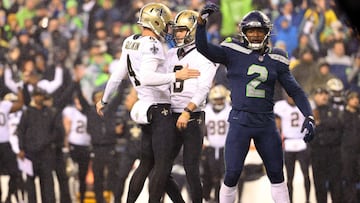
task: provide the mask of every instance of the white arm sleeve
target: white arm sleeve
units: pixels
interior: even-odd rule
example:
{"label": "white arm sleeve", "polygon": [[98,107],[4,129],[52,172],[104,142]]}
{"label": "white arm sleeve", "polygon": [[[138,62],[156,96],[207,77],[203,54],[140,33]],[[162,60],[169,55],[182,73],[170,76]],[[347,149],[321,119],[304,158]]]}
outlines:
{"label": "white arm sleeve", "polygon": [[145,58],[144,56],[144,59],[141,64],[141,68],[139,74],[139,79],[142,85],[150,86],[154,86],[168,84],[176,81],[175,74],[176,73],[164,73],[156,72],[159,65],[159,59],[155,58]]}
{"label": "white arm sleeve", "polygon": [[124,55],[122,55],[119,62],[117,63],[118,65],[118,67],[114,68],[114,70],[109,79],[106,85],[102,99],[103,102],[108,102],[111,96],[116,90],[120,84],[121,82],[126,76],[128,72],[126,65],[126,60]]}
{"label": "white arm sleeve", "polygon": [[218,66],[215,66],[214,63],[213,63],[208,60],[204,58],[204,60],[206,60],[206,63],[202,63],[199,68],[200,72],[200,76],[198,79],[199,81],[198,86],[194,95],[191,99],[191,102],[195,104],[198,107],[206,100],[208,92],[209,92]]}
{"label": "white arm sleeve", "polygon": [[4,75],[4,80],[5,84],[12,92],[17,93],[18,91],[18,87],[22,87],[23,85],[23,81],[20,81],[16,83],[12,78],[12,72],[9,68],[5,68]]}
{"label": "white arm sleeve", "polygon": [[63,81],[63,69],[60,67],[56,67],[55,69],[55,73],[54,80],[51,81],[43,79],[38,82],[37,85],[39,87],[45,90],[48,94],[52,94],[54,92],[62,85]]}

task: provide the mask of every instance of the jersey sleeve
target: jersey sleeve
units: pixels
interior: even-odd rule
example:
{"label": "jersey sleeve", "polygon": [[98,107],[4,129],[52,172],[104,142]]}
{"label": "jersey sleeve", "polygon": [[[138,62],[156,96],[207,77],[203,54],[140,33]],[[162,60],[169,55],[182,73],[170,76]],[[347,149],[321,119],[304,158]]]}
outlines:
{"label": "jersey sleeve", "polygon": [[207,59],[199,53],[198,60],[202,62],[200,63],[199,64],[200,76],[198,79],[199,81],[198,86],[195,93],[191,100],[192,103],[196,104],[196,106],[199,106],[206,100],[208,92],[209,92],[212,85],[213,80],[215,76],[218,65],[215,64]]}
{"label": "jersey sleeve", "polygon": [[289,60],[286,53],[283,51],[279,49],[275,49],[268,55],[273,59],[278,61],[278,69],[279,67],[278,75],[279,73],[278,79],[280,83],[285,90],[289,96],[293,98],[296,104],[302,113],[305,117],[312,115],[312,111],[310,106],[309,101],[305,93],[301,87],[297,82],[294,77],[290,72],[289,67]]}
{"label": "jersey sleeve", "polygon": [[128,71],[126,65],[126,54],[122,54],[119,61],[116,63],[117,65],[114,69],[106,85],[102,99],[103,102],[108,102],[111,96],[116,90],[120,84],[123,79],[127,76]]}
{"label": "jersey sleeve", "polygon": [[224,49],[220,46],[209,43],[208,44],[206,33],[206,25],[202,25],[198,24],[197,25],[195,40],[196,46],[198,51],[207,58],[212,61],[216,63],[219,63],[226,64],[226,53]]}
{"label": "jersey sleeve", "polygon": [[170,83],[175,81],[175,73],[168,73],[167,69],[160,70],[159,67],[165,63],[165,58],[166,58],[163,46],[159,41],[151,38],[149,38],[149,41],[145,43],[142,43],[141,48],[142,52],[142,56],[139,73],[138,72],[140,82],[142,85],[153,86],[161,85]]}
{"label": "jersey sleeve", "polygon": [[283,100],[282,100],[275,102],[274,107],[274,114],[280,117],[281,117],[282,112],[281,114],[281,112]]}
{"label": "jersey sleeve", "polygon": [[0,103],[0,106],[3,112],[7,115],[9,114],[13,105],[13,103],[9,101],[5,101],[7,100],[3,101]]}
{"label": "jersey sleeve", "polygon": [[71,112],[72,114],[71,109],[70,107],[65,107],[62,113],[63,116],[66,117],[71,117]]}

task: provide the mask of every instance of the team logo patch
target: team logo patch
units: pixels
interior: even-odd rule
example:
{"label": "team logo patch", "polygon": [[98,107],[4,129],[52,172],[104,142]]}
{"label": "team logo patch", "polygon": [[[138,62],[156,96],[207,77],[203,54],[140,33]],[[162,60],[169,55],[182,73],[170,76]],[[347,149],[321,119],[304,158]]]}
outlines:
{"label": "team logo patch", "polygon": [[161,112],[162,115],[166,116],[170,113],[169,112],[167,109],[163,108],[163,110]]}
{"label": "team logo patch", "polygon": [[150,51],[155,55],[159,52],[159,48],[157,48],[154,44],[152,48],[150,48]]}
{"label": "team logo patch", "polygon": [[264,56],[260,55],[258,58],[258,59],[261,63],[264,59]]}
{"label": "team logo patch", "polygon": [[133,126],[130,130],[131,136],[135,138],[139,138],[139,137],[141,134],[141,129],[139,127],[135,126]]}

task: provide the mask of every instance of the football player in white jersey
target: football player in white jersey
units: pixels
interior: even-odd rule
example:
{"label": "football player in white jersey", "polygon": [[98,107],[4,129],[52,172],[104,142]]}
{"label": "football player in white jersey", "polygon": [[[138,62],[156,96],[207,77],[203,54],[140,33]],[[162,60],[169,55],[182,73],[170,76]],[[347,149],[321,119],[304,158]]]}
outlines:
{"label": "football player in white jersey", "polygon": [[212,82],[216,72],[217,65],[211,62],[198,52],[195,46],[195,31],[198,13],[191,10],[183,10],[176,15],[174,20],[173,33],[176,46],[168,51],[167,59],[169,72],[175,72],[188,64],[190,66],[199,70],[200,76],[197,78],[186,80],[178,80],[171,85],[171,107],[176,128],[176,138],[177,138],[175,155],[179,153],[181,146],[183,146],[183,163],[186,174],[187,181],[189,185],[189,190],[192,202],[197,203],[202,202],[202,184],[201,184],[199,168],[204,132],[203,133],[205,115],[203,111],[208,93],[212,85]]}
{"label": "football player in white jersey", "polygon": [[142,151],[140,164],[134,173],[130,182],[127,202],[135,202],[141,191],[145,181],[152,169],[152,177],[149,182],[149,202],[159,202],[164,192],[166,183],[170,174],[173,161],[171,154],[173,150],[175,142],[175,127],[172,122],[170,103],[170,83],[176,82],[176,79],[181,80],[199,77],[199,71],[185,67],[179,71],[168,73],[168,69],[165,65],[166,56],[162,41],[166,36],[171,23],[171,12],[169,8],[163,4],[159,3],[149,3],[142,7],[140,11],[138,23],[142,28],[141,35],[134,35],[130,36],[124,40],[122,48],[122,54],[119,61],[119,65],[112,75],[107,83],[102,99],[97,105],[97,111],[102,116],[102,110],[122,80],[128,75],[137,92],[139,99],[132,109],[131,115],[132,119],[142,124]]}
{"label": "football player in white jersey", "polygon": [[307,144],[303,141],[304,133],[301,133],[301,128],[302,124],[306,117],[304,117],[292,98],[286,95],[286,99],[282,100],[276,102],[274,106],[274,111],[276,118],[277,125],[283,137],[284,141],[284,147],[285,155],[284,153],[286,172],[287,170],[287,184],[289,192],[291,203],[292,201],[293,188],[292,184],[294,175],[295,162],[299,161],[301,169],[304,179],[305,192],[306,198],[306,202],[309,202],[310,187],[309,170],[309,166],[310,158],[309,153],[307,149]]}
{"label": "football player in white jersey", "polygon": [[5,100],[1,99],[0,102],[0,165],[1,171],[5,171],[10,177],[8,193],[7,197],[5,202],[10,202],[11,198],[11,195],[16,195],[17,187],[17,181],[21,178],[20,174],[21,174],[18,168],[17,160],[16,155],[12,149],[10,142],[10,138],[11,134],[10,131],[10,127],[8,121],[9,114],[17,111],[21,110],[24,104],[24,101],[22,89],[18,89],[17,94],[17,100],[12,102],[12,101]]}
{"label": "football player in white jersey", "polygon": [[224,173],[224,149],[226,137],[229,127],[228,121],[227,121],[231,108],[231,107],[228,101],[229,96],[229,91],[222,85],[217,85],[212,87],[209,94],[209,102],[204,110],[206,115],[205,119],[206,129],[206,136],[204,139],[203,159],[202,163],[203,167],[203,182],[204,190],[203,194],[205,201],[210,201],[210,194],[214,188],[215,200],[217,203],[219,200],[219,194],[221,183]]}
{"label": "football player in white jersey", "polygon": [[81,111],[81,106],[79,100],[75,96],[74,101],[74,105],[69,106],[65,107],[62,113],[63,115],[63,123],[65,131],[65,147],[70,153],[71,158],[74,162],[78,164],[79,191],[80,193],[80,203],[83,203],[85,199],[86,185],[86,177],[90,160],[90,148],[91,138],[87,131],[87,118]]}

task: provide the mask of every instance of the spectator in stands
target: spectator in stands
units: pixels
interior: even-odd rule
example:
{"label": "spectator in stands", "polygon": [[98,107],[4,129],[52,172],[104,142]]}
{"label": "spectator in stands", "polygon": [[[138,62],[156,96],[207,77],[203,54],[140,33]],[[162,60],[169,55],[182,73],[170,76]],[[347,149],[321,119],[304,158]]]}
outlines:
{"label": "spectator in stands", "polygon": [[330,79],[335,78],[337,77],[331,73],[330,70],[330,66],[326,61],[324,58],[322,58],[318,60],[317,65],[316,74],[312,76],[309,76],[311,79],[310,83],[312,87],[311,88],[311,92],[320,87],[323,88],[327,88],[327,83]]}
{"label": "spectator in stands", "polygon": [[343,41],[339,40],[338,40],[333,43],[332,49],[328,50],[328,53],[326,57],[326,62],[330,64],[330,72],[339,78],[343,83],[345,90],[349,88],[348,76],[347,74],[351,71],[352,61],[351,57],[345,54],[345,45]]}
{"label": "spectator in stands", "polygon": [[350,82],[350,89],[359,93],[360,93],[360,51],[358,51],[355,55],[355,57],[352,68],[349,74],[348,75],[348,79],[347,77],[349,84]]}
{"label": "spectator in stands", "polygon": [[316,63],[315,54],[310,48],[306,48],[301,51],[300,56],[299,62],[291,71],[297,81],[303,89],[309,96],[311,89],[310,79],[316,74]]}

